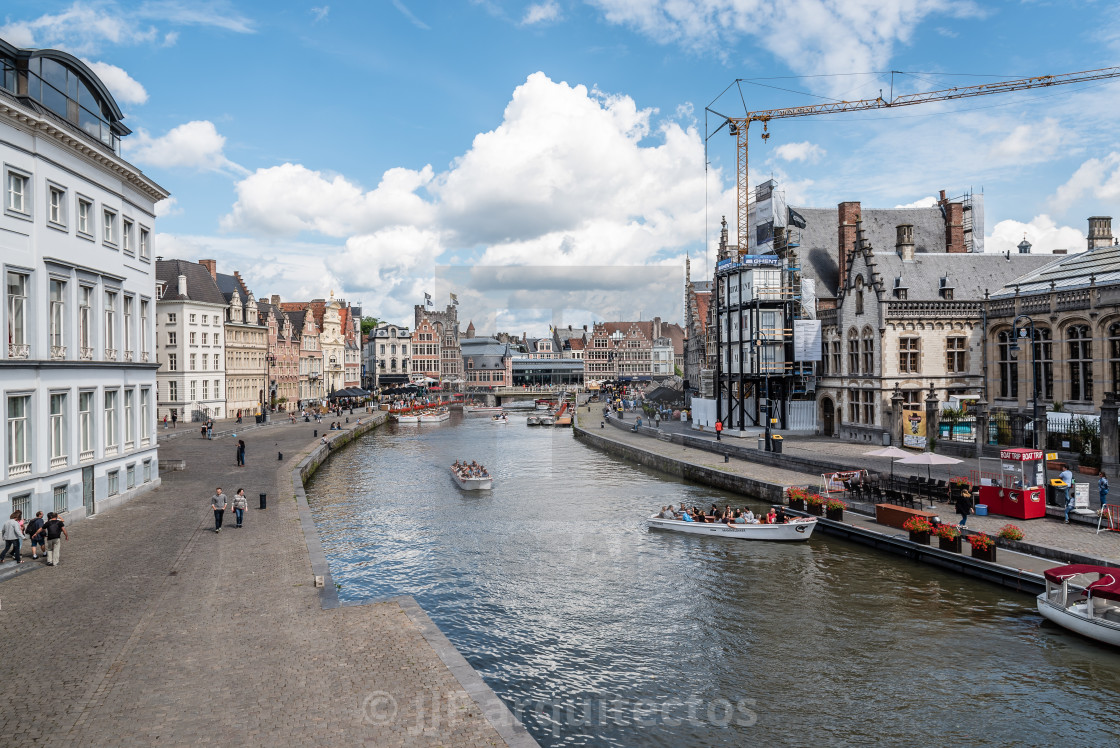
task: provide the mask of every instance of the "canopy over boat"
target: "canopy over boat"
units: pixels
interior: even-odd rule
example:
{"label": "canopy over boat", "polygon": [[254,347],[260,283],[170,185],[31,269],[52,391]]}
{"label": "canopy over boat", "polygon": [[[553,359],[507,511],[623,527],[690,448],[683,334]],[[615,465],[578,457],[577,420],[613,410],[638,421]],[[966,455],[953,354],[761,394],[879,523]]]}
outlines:
{"label": "canopy over boat", "polygon": [[1085,586],[1095,597],[1120,601],[1120,568],[1080,564],[1074,564],[1049,569],[1044,572],[1045,577],[1051,582],[1058,584],[1073,577],[1090,574],[1099,574],[1099,579]]}

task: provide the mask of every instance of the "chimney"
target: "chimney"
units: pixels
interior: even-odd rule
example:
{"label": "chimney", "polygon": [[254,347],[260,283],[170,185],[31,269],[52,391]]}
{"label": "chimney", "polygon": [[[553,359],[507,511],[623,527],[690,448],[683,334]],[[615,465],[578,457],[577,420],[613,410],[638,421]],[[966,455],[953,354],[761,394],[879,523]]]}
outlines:
{"label": "chimney", "polygon": [[861,204],[857,202],[843,202],[838,205],[838,255],[840,275],[842,279],[847,272],[848,257],[855,245],[857,234],[857,224],[861,219]]}
{"label": "chimney", "polygon": [[959,202],[950,202],[946,196],[945,190],[940,190],[938,204],[942,210],[945,226],[945,252],[950,253],[965,253],[966,249],[964,241],[963,216],[963,204]]}
{"label": "chimney", "polygon": [[1067,255],[1068,251],[1067,249],[1054,249],[1052,253],[1052,254],[1057,255]]}
{"label": "chimney", "polygon": [[180,274],[178,277],[178,294],[182,296],[187,296],[187,280],[185,274]]}
{"label": "chimney", "polygon": [[216,281],[216,260],[211,259],[207,260],[200,260],[199,264],[206,268],[209,272],[212,278]]}
{"label": "chimney", "polygon": [[913,225],[909,224],[896,225],[896,251],[903,262],[913,262],[915,249],[913,239]]}
{"label": "chimney", "polygon": [[661,330],[661,319],[659,316],[655,316],[653,320],[652,333],[653,331],[653,338],[656,339],[662,337]]}
{"label": "chimney", "polygon": [[1111,217],[1103,216],[1095,216],[1089,218],[1088,249],[1091,250],[1101,247],[1106,247],[1113,244],[1113,238],[1111,228]]}
{"label": "chimney", "polygon": [[274,306],[279,307],[281,302],[280,295],[274,293],[271,297],[271,304]]}

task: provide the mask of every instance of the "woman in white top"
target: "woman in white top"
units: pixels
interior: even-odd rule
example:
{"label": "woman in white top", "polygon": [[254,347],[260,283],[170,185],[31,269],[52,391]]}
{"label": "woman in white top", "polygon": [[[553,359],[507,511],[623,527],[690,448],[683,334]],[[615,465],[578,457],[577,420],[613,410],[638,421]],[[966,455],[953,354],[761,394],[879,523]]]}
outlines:
{"label": "woman in white top", "polygon": [[13,512],[0,530],[0,537],[4,540],[5,544],[3,552],[0,552],[0,564],[4,561],[10,549],[17,564],[22,563],[20,552],[20,545],[22,540],[25,536],[22,530],[21,522],[22,514],[22,510],[17,510]]}

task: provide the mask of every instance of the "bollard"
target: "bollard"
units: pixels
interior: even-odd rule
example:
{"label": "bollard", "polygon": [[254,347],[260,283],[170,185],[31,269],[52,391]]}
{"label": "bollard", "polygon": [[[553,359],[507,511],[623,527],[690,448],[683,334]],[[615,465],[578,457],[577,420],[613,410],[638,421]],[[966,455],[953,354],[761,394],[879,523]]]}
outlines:
{"label": "bollard", "polygon": [[278,461],[283,461],[283,456],[282,452],[278,452]]}
{"label": "bollard", "polygon": [[262,511],[266,509],[267,497],[267,493],[259,493],[259,507]]}
{"label": "bollard", "polygon": [[313,432],[313,436],[316,437],[318,437],[318,433],[316,428]]}
{"label": "bollard", "polygon": [[724,457],[724,462],[727,463],[729,462],[729,456],[725,454]]}

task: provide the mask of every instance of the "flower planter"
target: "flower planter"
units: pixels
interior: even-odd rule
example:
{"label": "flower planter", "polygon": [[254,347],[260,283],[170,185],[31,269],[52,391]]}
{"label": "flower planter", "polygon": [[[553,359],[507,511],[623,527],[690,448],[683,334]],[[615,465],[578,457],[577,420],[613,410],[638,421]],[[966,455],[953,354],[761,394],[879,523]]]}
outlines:
{"label": "flower planter", "polygon": [[957,553],[962,553],[962,538],[959,536],[952,539],[948,539],[943,537],[939,537],[939,546],[940,550]]}
{"label": "flower planter", "polygon": [[822,516],[824,507],[819,504],[809,504],[807,508],[808,513],[815,516]]}
{"label": "flower planter", "polygon": [[830,520],[837,521],[843,521],[844,510],[842,508],[838,509],[826,509],[826,518]]}
{"label": "flower planter", "polygon": [[972,548],[971,553],[972,557],[980,560],[992,562],[996,562],[996,546],[993,545],[991,548],[985,550],[975,547]]}
{"label": "flower planter", "polygon": [[909,532],[909,540],[917,544],[928,545],[930,544],[930,533],[924,532]]}
{"label": "flower planter", "polygon": [[806,502],[802,499],[794,499],[790,498],[788,503],[789,507],[796,510],[802,511],[806,511]]}
{"label": "flower planter", "polygon": [[1077,470],[1078,473],[1091,476],[1095,476],[1099,474],[1099,468],[1093,467],[1078,465]]}

